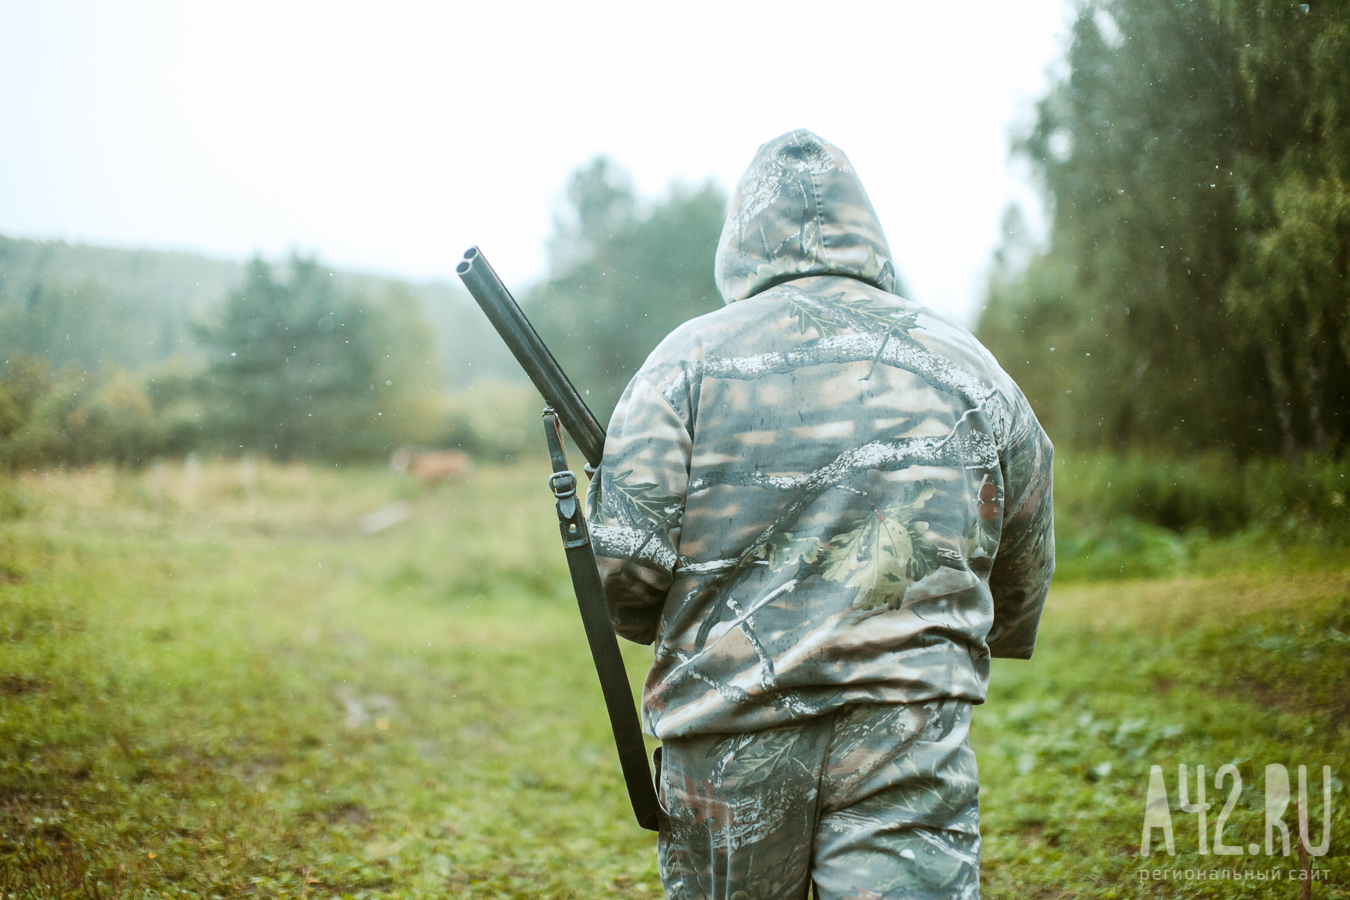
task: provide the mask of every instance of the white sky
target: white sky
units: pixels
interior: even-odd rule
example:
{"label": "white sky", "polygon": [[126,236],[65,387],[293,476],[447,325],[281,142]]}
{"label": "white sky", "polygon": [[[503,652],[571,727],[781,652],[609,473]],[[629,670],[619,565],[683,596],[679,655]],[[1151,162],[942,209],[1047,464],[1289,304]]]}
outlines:
{"label": "white sky", "polygon": [[239,259],[258,251],[274,259],[297,247],[339,267],[421,279],[450,279],[462,249],[477,242],[509,285],[519,289],[546,269],[545,245],[571,169],[602,152],[630,171],[642,196],[658,197],[674,178],[698,184],[710,176],[730,190],[760,143],[793,127],[809,128],[846,150],[867,186],[913,298],[969,321],[978,303],[1003,208],[1016,197],[1037,223],[1037,194],[1008,158],[1009,134],[1030,117],[1064,51],[1070,13],[1068,0],[972,0],[968,2],[737,3],[329,3],[31,2],[0,0],[0,234],[191,251]]}

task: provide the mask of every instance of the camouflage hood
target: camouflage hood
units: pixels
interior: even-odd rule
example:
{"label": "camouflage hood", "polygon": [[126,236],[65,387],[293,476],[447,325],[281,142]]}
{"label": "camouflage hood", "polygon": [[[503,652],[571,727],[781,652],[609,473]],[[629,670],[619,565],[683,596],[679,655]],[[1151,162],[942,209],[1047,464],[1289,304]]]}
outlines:
{"label": "camouflage hood", "polygon": [[723,300],[728,304],[745,299],[782,282],[813,275],[840,275],[855,278],[891,293],[895,288],[895,276],[891,253],[875,211],[847,156],[838,148],[806,130],[794,130],[762,145],[738,184],[731,202],[731,210],[719,240],[714,274]]}
{"label": "camouflage hood", "polygon": [[[609,423],[602,464],[588,495],[588,525],[614,628],[621,636],[656,645],[642,709],[648,732],[661,739],[777,729],[852,704],[913,704],[944,698],[983,702],[993,656],[1029,658],[1053,567],[1052,448],[1021,391],[969,331],[894,292],[893,264],[870,203],[843,152],[800,130],[764,145],[739,186],[721,241],[716,274],[727,305],[686,322],[660,343],[628,386]],[[761,826],[756,813],[734,828]]]}

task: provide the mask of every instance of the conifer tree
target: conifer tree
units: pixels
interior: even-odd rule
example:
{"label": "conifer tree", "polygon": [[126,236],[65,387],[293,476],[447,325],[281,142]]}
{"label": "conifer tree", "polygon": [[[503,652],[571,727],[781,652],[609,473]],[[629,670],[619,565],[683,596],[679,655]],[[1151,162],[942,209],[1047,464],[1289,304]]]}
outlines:
{"label": "conifer tree", "polygon": [[199,328],[197,337],[208,353],[209,430],[219,437],[225,449],[271,455],[279,458],[367,456],[389,448],[382,407],[392,390],[377,378],[376,313],[361,299],[336,290],[328,272],[313,260],[294,257],[290,261],[289,279],[280,281],[260,258],[250,263],[244,284],[230,294],[219,321]]}
{"label": "conifer tree", "polygon": [[1035,127],[1018,147],[1038,168],[1053,210],[1049,246],[1017,274],[998,270],[978,333],[1021,381],[1021,368],[1042,373],[1022,383],[1053,436],[1079,446],[1137,444],[1173,450],[1219,449],[1242,456],[1271,451],[1337,453],[1350,446],[1350,122],[1350,9],[1345,0],[1314,5],[1263,0],[1240,4],[1208,0],[1089,0],[1074,26],[1068,76],[1040,103]]}

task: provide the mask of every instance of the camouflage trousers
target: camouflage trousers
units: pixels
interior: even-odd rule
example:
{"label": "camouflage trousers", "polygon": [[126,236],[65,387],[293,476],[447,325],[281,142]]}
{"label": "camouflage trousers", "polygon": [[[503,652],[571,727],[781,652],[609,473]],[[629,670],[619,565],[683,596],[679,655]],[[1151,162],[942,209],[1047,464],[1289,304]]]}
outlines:
{"label": "camouflage trousers", "polygon": [[659,794],[666,813],[658,839],[662,882],[671,900],[805,900],[812,881],[823,900],[878,900],[882,898],[979,898],[978,770],[967,742],[971,707],[964,701],[944,700],[913,704],[857,704],[792,725],[737,735],[708,735],[667,741],[662,748]]}

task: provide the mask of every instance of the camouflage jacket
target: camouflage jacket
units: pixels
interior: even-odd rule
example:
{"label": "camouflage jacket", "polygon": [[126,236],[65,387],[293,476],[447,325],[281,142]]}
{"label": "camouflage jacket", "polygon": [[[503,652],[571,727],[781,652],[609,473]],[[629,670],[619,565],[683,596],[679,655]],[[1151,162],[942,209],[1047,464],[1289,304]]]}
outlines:
{"label": "camouflage jacket", "polygon": [[1018,387],[967,329],[890,292],[896,282],[889,249],[866,193],[844,153],[809,132],[793,131],[763,145],[738,186],[718,249],[715,272],[726,307],[683,324],[658,346],[629,385],[611,420],[602,467],[588,498],[592,535],[616,630],[631,640],[657,644],[642,703],[646,728],[658,738],[755,730],[822,713],[848,702],[912,702],[942,697],[984,700],[991,655],[1029,658],[1053,566],[1051,445]]}

